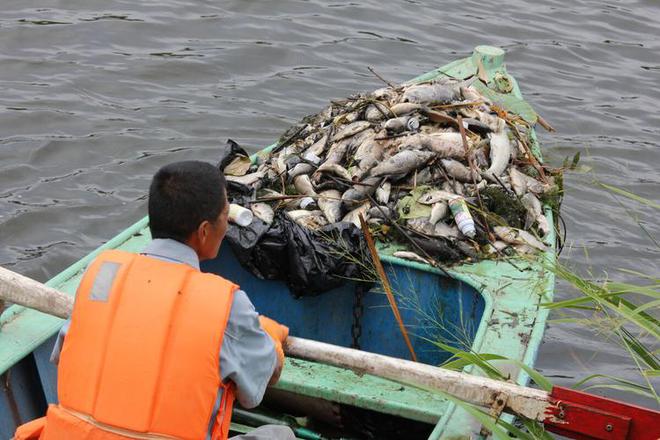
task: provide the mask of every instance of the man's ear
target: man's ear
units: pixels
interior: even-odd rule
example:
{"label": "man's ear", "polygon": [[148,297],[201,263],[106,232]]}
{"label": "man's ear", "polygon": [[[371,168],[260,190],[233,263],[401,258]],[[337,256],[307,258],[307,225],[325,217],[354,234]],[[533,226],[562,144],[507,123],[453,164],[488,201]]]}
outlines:
{"label": "man's ear", "polygon": [[198,227],[197,231],[198,240],[200,243],[204,243],[208,238],[210,235],[210,229],[211,225],[209,221],[208,220],[204,220]]}

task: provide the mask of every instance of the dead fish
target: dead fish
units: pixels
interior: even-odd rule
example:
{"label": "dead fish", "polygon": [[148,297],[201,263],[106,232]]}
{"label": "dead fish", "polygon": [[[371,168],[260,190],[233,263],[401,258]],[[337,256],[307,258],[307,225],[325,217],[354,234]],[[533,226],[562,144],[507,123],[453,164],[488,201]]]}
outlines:
{"label": "dead fish", "polygon": [[[343,191],[346,189],[347,185],[339,181],[331,179],[326,179],[315,185],[315,190],[319,193],[323,191],[331,190]],[[313,182],[315,177],[312,177]]]}
{"label": "dead fish", "polygon": [[410,86],[404,91],[402,99],[403,102],[421,103],[428,104],[441,104],[451,102],[459,97],[458,95],[459,91],[456,87],[438,83],[429,83]]}
{"label": "dead fish", "polygon": [[502,251],[503,250],[509,246],[509,243],[506,242],[501,240],[497,240],[492,243],[492,244],[494,248],[498,251]]}
{"label": "dead fish", "polygon": [[383,124],[383,128],[390,134],[399,133],[406,131],[417,131],[420,125],[419,119],[413,116],[402,116],[394,118],[388,120]]}
{"label": "dead fish", "polygon": [[422,135],[421,142],[424,147],[438,154],[439,158],[453,158],[460,159],[465,156],[465,150],[460,133],[450,132],[443,132],[424,135]]}
{"label": "dead fish", "polygon": [[333,104],[329,105],[325,108],[319,113],[319,120],[322,121],[328,121],[332,118]]}
{"label": "dead fish", "polygon": [[432,171],[427,167],[426,167],[419,170],[415,170],[409,177],[405,182],[406,185],[414,186],[415,187],[419,185],[423,185],[428,183],[434,180],[434,176]]}
{"label": "dead fish", "polygon": [[494,132],[502,132],[506,126],[506,122],[502,119],[495,115],[489,113],[489,112],[477,110],[477,119],[484,123]]}
{"label": "dead fish", "polygon": [[260,171],[257,171],[252,173],[241,176],[225,176],[227,181],[234,182],[247,186],[251,186],[260,181],[264,177],[264,173]]}
{"label": "dead fish", "polygon": [[539,229],[545,237],[550,231],[549,223],[543,212],[541,202],[531,193],[527,193],[520,199],[527,211],[527,215],[525,225],[525,229],[528,229],[535,221],[537,224]]}
{"label": "dead fish", "polygon": [[341,218],[341,205],[342,207],[341,194],[339,191],[331,189],[319,193],[318,206],[325,216],[328,222],[332,224],[338,222]]}
{"label": "dead fish", "polygon": [[291,156],[293,154],[297,153],[297,149],[292,146],[287,146],[278,153],[274,162],[275,168],[278,174],[284,174],[287,170],[287,161]]}
{"label": "dead fish", "polygon": [[408,102],[402,102],[404,103],[399,103],[392,106],[390,110],[396,116],[402,116],[413,112],[422,109],[423,107],[421,104]]}
{"label": "dead fish", "polygon": [[354,209],[349,212],[342,218],[342,222],[347,222],[352,223],[361,229],[361,226],[359,218],[360,214],[368,221],[367,213],[371,205],[368,201],[360,206]]}
{"label": "dead fish", "polygon": [[484,152],[483,148],[473,148],[470,152],[470,158],[471,162],[475,164],[478,167],[488,167],[488,161]]}
{"label": "dead fish", "polygon": [[509,163],[512,152],[512,147],[506,132],[490,133],[489,135],[490,141],[490,153],[491,165],[487,170],[483,172],[483,176],[494,183],[498,182],[495,177],[499,177],[505,170]]}
{"label": "dead fish", "polygon": [[351,143],[351,139],[345,139],[338,142],[333,143],[329,149],[324,163],[332,164],[335,163],[341,163],[345,155],[347,150]]}
{"label": "dead fish", "polygon": [[384,100],[391,100],[395,98],[397,94],[396,90],[395,90],[390,87],[384,87],[374,91],[369,94],[373,97],[377,99]]}
{"label": "dead fish", "polygon": [[366,108],[364,118],[368,121],[373,122],[377,122],[387,118],[392,113],[388,107],[384,104],[377,102],[375,102]]}
{"label": "dead fish", "polygon": [[481,181],[481,177],[476,171],[472,170],[461,163],[455,160],[449,159],[442,159],[441,162],[448,175],[462,182],[467,182],[472,183]]}
{"label": "dead fish", "polygon": [[458,181],[454,181],[452,186],[453,186],[454,193],[458,195],[465,195],[465,189],[464,185],[460,182]]}
{"label": "dead fish", "polygon": [[252,203],[250,207],[251,210],[256,217],[260,219],[267,224],[271,224],[274,218],[274,212],[272,208],[268,204],[264,203]]}
{"label": "dead fish", "polygon": [[328,137],[327,133],[325,135],[309,147],[305,152],[305,154],[310,154],[310,153],[318,157],[322,156],[325,149],[328,138]]}
{"label": "dead fish", "polygon": [[426,163],[436,155],[432,152],[413,150],[403,150],[372,168],[369,174],[372,176],[384,176],[386,175],[393,178],[399,178],[404,176],[413,170],[418,168]]}
{"label": "dead fish", "polygon": [[299,175],[293,179],[293,183],[296,190],[300,194],[311,196],[317,196],[309,176],[307,175]]}
{"label": "dead fish", "polygon": [[434,225],[440,220],[444,218],[449,211],[448,203],[444,202],[437,202],[432,205],[431,213],[429,218],[429,222]]}
{"label": "dead fish", "polygon": [[421,196],[417,201],[422,204],[431,205],[435,204],[439,202],[447,202],[457,197],[455,193],[449,191],[436,189],[426,193]]}
{"label": "dead fish", "polygon": [[385,206],[375,206],[370,208],[368,212],[369,219],[377,219],[388,220],[393,218],[392,213],[389,207]]}
{"label": "dead fish", "polygon": [[315,167],[313,165],[306,163],[299,163],[296,165],[287,172],[290,178],[294,178],[301,175],[306,174],[308,174],[314,171]]}
{"label": "dead fish", "polygon": [[394,257],[408,260],[416,262],[423,264],[430,264],[432,263],[428,260],[424,258],[413,252],[407,251],[397,251],[392,254]]}
{"label": "dead fish", "polygon": [[553,185],[544,183],[532,177],[527,175],[512,167],[509,174],[511,185],[517,195],[521,196],[528,192],[534,193],[536,195],[544,194],[551,190],[554,186]]}
{"label": "dead fish", "polygon": [[464,100],[475,102],[487,102],[486,98],[474,88],[469,86],[463,86],[459,88]]}
{"label": "dead fish", "polygon": [[[333,174],[341,178],[346,180],[351,181],[352,179],[350,172],[340,165],[335,163],[330,163],[330,165],[326,162],[320,166],[317,170],[314,175],[320,177],[320,174],[325,173]],[[319,179],[313,179],[316,181]]]}
{"label": "dead fish", "polygon": [[465,118],[461,121],[463,121],[464,127],[471,131],[480,135],[484,136],[493,131],[490,126],[476,119],[472,118]]}
{"label": "dead fish", "polygon": [[333,137],[333,141],[337,142],[353,136],[358,133],[367,129],[371,127],[371,123],[367,121],[357,121],[349,124],[344,127],[336,133]]}
{"label": "dead fish", "polygon": [[466,194],[472,197],[476,196],[478,192],[479,192],[485,189],[488,185],[487,181],[486,180],[482,180],[476,185],[470,184],[466,184],[466,189],[465,187]]}
{"label": "dead fish", "polygon": [[432,237],[442,237],[446,238],[453,237],[458,237],[459,233],[457,228],[449,226],[443,222],[439,222],[434,225],[430,222],[428,218],[416,218],[407,220],[407,226],[416,231]]}
{"label": "dead fish", "polygon": [[295,220],[298,224],[308,229],[313,230],[317,230],[324,226],[328,224],[328,222],[322,212],[317,210],[318,211],[311,211],[312,213],[311,215],[305,216],[300,217]]}
{"label": "dead fish", "polygon": [[509,174],[511,187],[518,197],[522,197],[527,191],[527,187],[526,182],[525,175],[519,171],[515,167],[511,167]]}
{"label": "dead fish", "polygon": [[386,204],[389,202],[391,190],[391,183],[385,180],[377,189],[375,195],[377,201],[382,204]]}
{"label": "dead fish", "polygon": [[350,209],[361,203],[375,192],[379,185],[382,179],[381,177],[369,177],[361,182],[356,184],[345,192],[341,197],[342,201],[346,207]]}
{"label": "dead fish", "polygon": [[355,179],[359,180],[382,159],[384,151],[384,144],[374,139],[375,135],[361,141],[354,155],[354,161],[357,162],[357,166],[352,170],[351,174]]}
{"label": "dead fish", "polygon": [[537,251],[534,247],[524,244],[519,244],[517,245],[513,245],[513,248],[519,253],[524,255],[529,254],[533,254],[537,252]]}
{"label": "dead fish", "polygon": [[495,226],[494,231],[497,236],[508,243],[515,244],[527,245],[539,250],[544,251],[546,248],[545,244],[538,240],[531,234],[526,231],[514,228],[502,226]]}
{"label": "dead fish", "polygon": [[320,211],[314,211],[301,209],[297,209],[297,210],[286,211],[286,215],[290,217],[291,219],[295,221],[301,218],[308,216],[313,215],[316,213],[323,213]]}

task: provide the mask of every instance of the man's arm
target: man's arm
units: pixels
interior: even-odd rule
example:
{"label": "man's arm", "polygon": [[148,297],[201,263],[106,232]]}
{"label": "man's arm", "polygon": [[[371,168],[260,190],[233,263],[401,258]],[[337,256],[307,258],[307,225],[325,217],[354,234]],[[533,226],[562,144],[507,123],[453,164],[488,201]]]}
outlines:
{"label": "man's arm", "polygon": [[235,294],[220,354],[220,368],[223,381],[231,380],[236,386],[236,396],[239,403],[246,408],[256,407],[261,401],[272,377],[278,377],[281,366],[273,340],[261,327],[258,315],[245,292],[238,290]]}
{"label": "man's arm", "polygon": [[51,353],[50,360],[53,364],[58,365],[63,344],[71,322],[68,318],[63,325],[58,333],[53,350]]}

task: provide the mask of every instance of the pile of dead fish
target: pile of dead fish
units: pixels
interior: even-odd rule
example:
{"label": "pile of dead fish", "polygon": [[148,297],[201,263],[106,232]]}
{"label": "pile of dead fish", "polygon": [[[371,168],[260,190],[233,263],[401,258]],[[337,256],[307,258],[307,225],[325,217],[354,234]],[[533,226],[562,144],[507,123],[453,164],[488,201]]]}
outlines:
{"label": "pile of dead fish", "polygon": [[223,168],[228,180],[251,189],[253,198],[247,207],[264,223],[272,222],[276,212],[283,212],[297,223],[311,230],[339,222],[350,222],[359,227],[361,215],[380,241],[390,241],[407,249],[394,255],[421,261],[478,259],[493,255],[543,251],[551,226],[543,212],[542,201],[557,191],[552,176],[543,172],[530,150],[529,136],[530,128],[524,121],[492,104],[470,82],[443,80],[385,88],[333,102],[320,113],[306,117],[283,135],[275,148],[252,163],[242,156],[226,162]]}

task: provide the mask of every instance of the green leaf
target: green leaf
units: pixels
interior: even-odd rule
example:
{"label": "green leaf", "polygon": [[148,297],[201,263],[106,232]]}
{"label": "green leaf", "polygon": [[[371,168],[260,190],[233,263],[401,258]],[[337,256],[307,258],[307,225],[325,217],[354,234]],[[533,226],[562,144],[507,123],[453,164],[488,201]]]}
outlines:
{"label": "green leaf", "polygon": [[629,351],[637,356],[650,368],[654,370],[660,370],[660,363],[654,354],[646,347],[638,341],[636,337],[623,327],[621,327],[617,332]]}
{"label": "green leaf", "polygon": [[641,272],[632,270],[630,269],[622,268],[617,269],[622,272],[637,276],[643,278],[650,280],[656,283],[660,283],[660,278],[656,278],[645,274]]}
{"label": "green leaf", "polygon": [[580,153],[578,150],[574,156],[572,160],[570,167],[571,170],[575,170],[580,160]]}
{"label": "green leaf", "polygon": [[635,293],[651,297],[652,298],[660,299],[660,291],[657,290],[660,288],[660,284],[656,284],[645,286],[640,286],[627,283],[609,282],[607,284],[607,288],[617,294],[626,293]]}
{"label": "green leaf", "polygon": [[573,388],[579,388],[582,386],[595,379],[601,378],[605,379],[610,380],[618,384],[649,392],[649,388],[631,381],[613,376],[604,374],[594,374],[584,378],[578,382],[573,385]]}
{"label": "green leaf", "polygon": [[655,399],[655,395],[651,392],[646,389],[641,389],[637,387],[633,387],[625,385],[615,384],[595,384],[582,389],[583,391],[587,391],[595,389],[608,389],[627,392],[643,396],[643,397],[651,399]]}
{"label": "green leaf", "polygon": [[660,209],[660,204],[639,196],[635,194],[617,187],[597,181],[595,183],[599,186],[609,191],[620,195],[630,199],[638,202],[644,205],[649,206],[656,209]]}

